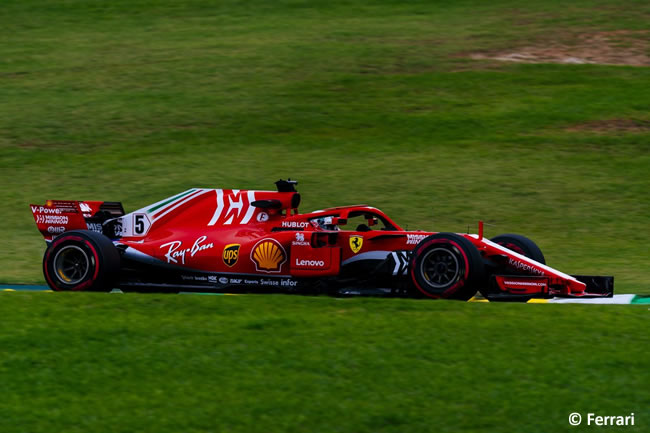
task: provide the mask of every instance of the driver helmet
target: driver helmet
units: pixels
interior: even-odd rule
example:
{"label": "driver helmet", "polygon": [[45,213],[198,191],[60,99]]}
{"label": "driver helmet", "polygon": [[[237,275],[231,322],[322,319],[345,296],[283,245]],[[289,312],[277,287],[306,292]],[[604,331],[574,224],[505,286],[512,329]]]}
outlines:
{"label": "driver helmet", "polygon": [[330,216],[326,217],[322,217],[314,219],[317,227],[323,230],[327,230],[331,231],[334,230],[338,230],[338,226],[336,226],[333,222],[333,218]]}

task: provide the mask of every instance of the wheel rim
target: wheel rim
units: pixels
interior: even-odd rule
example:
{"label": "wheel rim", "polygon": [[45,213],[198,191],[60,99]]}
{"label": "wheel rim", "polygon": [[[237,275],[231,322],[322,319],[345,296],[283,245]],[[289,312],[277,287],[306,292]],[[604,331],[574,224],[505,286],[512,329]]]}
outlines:
{"label": "wheel rim", "polygon": [[427,252],[421,261],[420,270],[421,274],[429,285],[437,289],[445,288],[456,282],[459,278],[461,274],[461,269],[458,258],[453,252],[446,248],[436,248]]}
{"label": "wheel rim", "polygon": [[75,285],[84,280],[88,273],[90,266],[90,262],[88,256],[83,249],[75,245],[67,245],[60,249],[55,256],[54,261],[54,268],[56,277],[63,283],[69,285]]}

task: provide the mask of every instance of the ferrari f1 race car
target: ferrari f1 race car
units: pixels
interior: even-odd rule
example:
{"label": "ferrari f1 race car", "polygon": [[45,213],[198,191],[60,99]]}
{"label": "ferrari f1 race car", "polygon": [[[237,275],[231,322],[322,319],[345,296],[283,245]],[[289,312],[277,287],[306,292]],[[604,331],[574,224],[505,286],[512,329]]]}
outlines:
{"label": "ferrari f1 race car", "polygon": [[405,230],[380,210],[366,205],[343,206],[300,214],[298,210],[301,198],[296,189],[297,181],[276,181],[277,191],[193,188],[127,214],[120,202],[48,200],[45,205],[31,205],[33,216],[48,245],[43,258],[43,272],[48,285],[55,291],[108,291],[119,287],[122,291],[277,292],[313,294],[324,293],[340,296],[353,295],[408,296],[467,300],[479,292],[490,300],[528,300],[535,297],[604,297],[613,295],[613,277],[569,275],[547,266],[543,254],[535,243],[521,235],[507,234],[485,239],[481,222],[477,234],[464,234]]}

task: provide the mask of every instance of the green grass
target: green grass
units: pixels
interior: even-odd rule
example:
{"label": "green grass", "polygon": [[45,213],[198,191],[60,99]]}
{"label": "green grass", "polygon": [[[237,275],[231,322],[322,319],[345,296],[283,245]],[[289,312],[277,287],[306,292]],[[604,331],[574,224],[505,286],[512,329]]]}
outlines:
{"label": "green grass", "polygon": [[468,60],[463,53],[520,46],[523,40],[547,40],[548,35],[645,28],[646,2],[573,2],[569,9],[561,2],[528,2],[524,9],[516,2],[420,2],[407,5],[390,1],[368,5],[363,2],[219,2],[216,6],[200,1],[81,2],[11,1],[3,3],[0,53],[3,90],[0,96],[0,152],[3,213],[0,281],[39,283],[42,245],[26,205],[54,198],[122,200],[130,210],[194,185],[266,189],[280,176],[300,179],[304,210],[364,201],[383,208],[405,226],[442,231],[463,231],[481,218],[496,225],[488,233],[521,232],[537,240],[551,263],[569,272],[616,275],[618,292],[650,293],[647,223],[650,156],[647,132],[602,134],[568,131],[567,126],[603,119],[648,120],[650,93],[648,68],[592,65],[518,65]]}
{"label": "green grass", "polygon": [[[571,273],[615,275],[617,293],[650,293],[649,232],[650,149],[648,131],[579,131],[575,126],[613,119],[650,122],[650,74],[647,67],[503,63],[468,59],[468,53],[497,52],[556,41],[570,43],[576,35],[632,29],[644,41],[650,9],[646,1],[389,1],[93,1],[3,0],[0,13],[0,283],[42,283],[41,262],[44,245],[27,206],[48,199],[121,200],[129,211],[195,186],[267,189],[280,177],[299,178],[304,210],[364,202],[380,207],[404,227],[461,232],[485,219],[488,236],[517,231],[536,240],[550,265]],[[589,431],[568,426],[568,413],[636,414],[636,426],[625,431],[645,431],[650,424],[647,311],[645,306],[495,305],[406,300],[309,298],[282,296],[200,297],[90,294],[0,293],[0,432],[252,432]]]}
{"label": "green grass", "polygon": [[645,432],[650,422],[650,374],[647,367],[647,306],[598,306],[474,304],[391,299],[335,299],[326,297],[268,296],[206,296],[15,293],[0,293],[0,385],[2,392],[1,432],[98,432],[121,431],[190,432],[448,432],[591,431],[568,426],[568,416],[571,412],[623,415],[635,412],[635,427],[626,427],[624,431]]}
{"label": "green grass", "polygon": [[576,1],[569,7],[558,1],[511,2],[341,2],[69,1],[6,1],[0,10],[0,80],[0,202],[2,206],[0,283],[42,283],[40,264],[43,246],[26,205],[50,198],[122,200],[129,211],[193,186],[269,189],[278,177],[299,178],[304,210],[365,201],[383,209],[404,226],[441,231],[464,231],[481,218],[493,224],[487,233],[520,232],[539,242],[550,264],[572,273],[615,275],[617,292],[650,293],[647,224],[650,156],[647,131],[575,132],[568,128],[586,122],[613,119],[649,120],[650,92],[648,68],[593,65],[512,64],[469,60],[465,53],[505,49],[590,32],[647,28],[648,2]]}

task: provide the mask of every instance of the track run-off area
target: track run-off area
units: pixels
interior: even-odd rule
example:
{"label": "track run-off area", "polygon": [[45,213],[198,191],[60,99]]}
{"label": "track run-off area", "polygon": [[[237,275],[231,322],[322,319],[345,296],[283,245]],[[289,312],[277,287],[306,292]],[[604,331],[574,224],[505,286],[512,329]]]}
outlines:
{"label": "track run-off area", "polygon": [[[555,303],[578,304],[615,304],[619,305],[650,304],[650,296],[630,294],[619,294],[609,298],[557,298],[545,299],[531,299],[526,303]],[[0,284],[0,292],[53,292],[48,286],[36,285],[6,285]],[[180,292],[177,294],[206,295],[219,295],[240,296],[240,294],[217,293],[205,292]],[[467,302],[490,302],[480,297],[473,297]],[[124,293],[118,289],[114,289],[111,293]]]}

